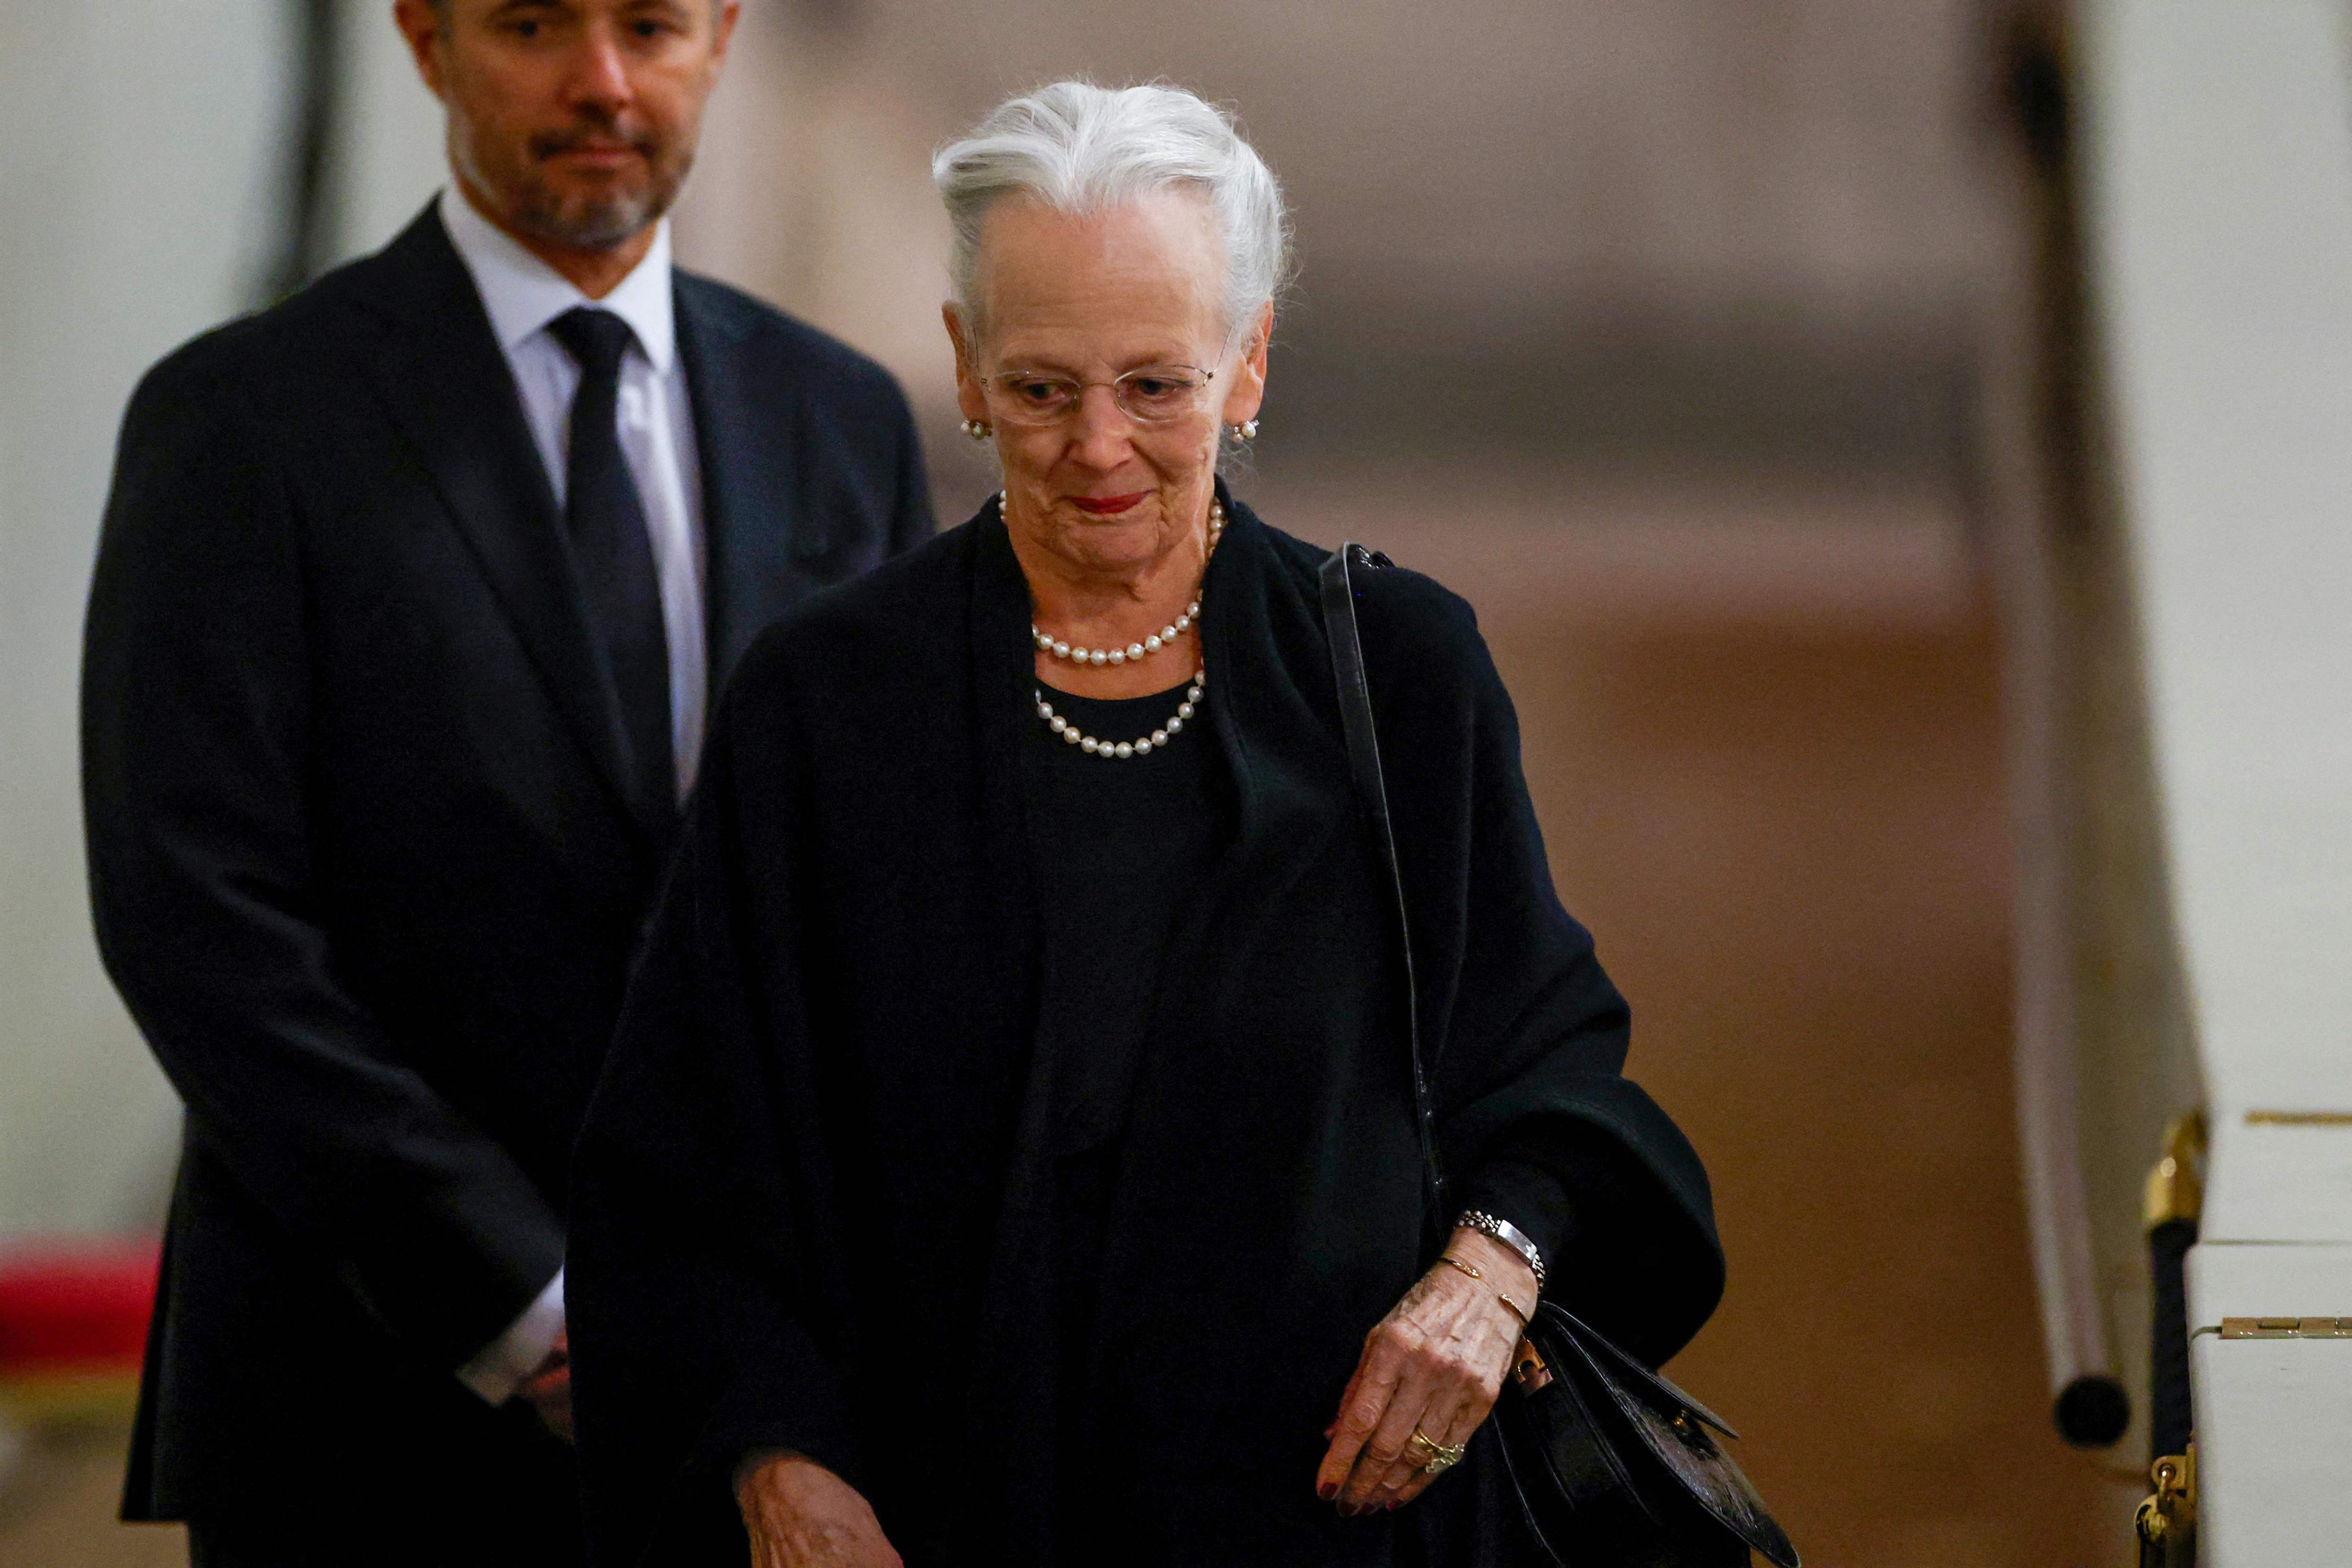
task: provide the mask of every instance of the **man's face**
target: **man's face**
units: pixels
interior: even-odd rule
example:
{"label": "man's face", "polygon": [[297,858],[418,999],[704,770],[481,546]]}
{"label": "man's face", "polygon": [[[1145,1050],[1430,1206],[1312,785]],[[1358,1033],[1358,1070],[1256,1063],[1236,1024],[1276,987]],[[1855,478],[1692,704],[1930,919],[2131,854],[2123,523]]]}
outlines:
{"label": "man's face", "polygon": [[620,245],[667,212],[692,163],[703,106],[714,82],[737,16],[737,0],[395,0],[395,14],[428,84],[446,105],[450,158],[457,172],[492,216],[524,236],[572,249],[604,249]]}

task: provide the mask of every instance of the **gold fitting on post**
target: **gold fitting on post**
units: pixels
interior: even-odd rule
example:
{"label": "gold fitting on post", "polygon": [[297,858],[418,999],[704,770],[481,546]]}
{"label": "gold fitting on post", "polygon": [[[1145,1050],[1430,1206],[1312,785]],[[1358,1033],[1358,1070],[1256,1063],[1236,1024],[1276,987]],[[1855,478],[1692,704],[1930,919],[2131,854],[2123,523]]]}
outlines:
{"label": "gold fitting on post", "polygon": [[2154,1491],[2136,1510],[2134,1521],[2141,1568],[2188,1568],[2194,1561],[2196,1524],[2195,1447],[2193,1441],[2183,1455],[2161,1457],[2149,1469]]}
{"label": "gold fitting on post", "polygon": [[2149,1230],[2174,1221],[2196,1222],[2201,1213],[2202,1176],[2206,1147],[2206,1127],[2202,1111],[2194,1111],[2176,1118],[2166,1131],[2164,1155],[2150,1172],[2145,1187],[2143,1210],[2144,1228]]}

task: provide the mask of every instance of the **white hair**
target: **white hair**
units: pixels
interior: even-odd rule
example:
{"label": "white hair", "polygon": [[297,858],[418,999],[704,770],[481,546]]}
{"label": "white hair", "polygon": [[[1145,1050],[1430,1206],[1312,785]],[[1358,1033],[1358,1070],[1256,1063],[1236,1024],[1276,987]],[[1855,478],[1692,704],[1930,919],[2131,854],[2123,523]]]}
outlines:
{"label": "white hair", "polygon": [[987,213],[1004,196],[1025,196],[1067,214],[1106,212],[1162,189],[1190,187],[1205,195],[1222,240],[1225,263],[1223,310],[1228,334],[1237,336],[1280,294],[1290,267],[1290,227],[1277,181],[1226,111],[1180,88],[1156,84],[1108,89],[1082,80],[1064,80],[1006,100],[966,134],[938,150],[931,169],[952,225],[950,277],[965,321],[980,324],[975,285],[981,234]]}

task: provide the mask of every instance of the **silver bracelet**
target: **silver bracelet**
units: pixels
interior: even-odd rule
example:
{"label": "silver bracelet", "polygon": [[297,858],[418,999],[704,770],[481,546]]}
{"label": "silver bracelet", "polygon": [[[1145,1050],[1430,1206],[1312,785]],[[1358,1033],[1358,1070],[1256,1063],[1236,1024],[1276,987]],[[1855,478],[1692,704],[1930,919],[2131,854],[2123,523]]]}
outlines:
{"label": "silver bracelet", "polygon": [[1539,1249],[1527,1235],[1510,1223],[1485,1211],[1472,1210],[1462,1213],[1455,1221],[1455,1228],[1475,1229],[1507,1246],[1522,1257],[1533,1272],[1538,1292],[1542,1291],[1546,1278],[1546,1270]]}

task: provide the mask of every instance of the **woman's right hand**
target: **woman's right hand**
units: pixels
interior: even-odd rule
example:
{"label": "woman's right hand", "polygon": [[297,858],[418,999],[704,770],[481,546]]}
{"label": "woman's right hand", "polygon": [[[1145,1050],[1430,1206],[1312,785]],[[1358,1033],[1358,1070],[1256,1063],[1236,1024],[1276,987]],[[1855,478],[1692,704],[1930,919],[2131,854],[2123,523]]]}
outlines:
{"label": "woman's right hand", "polygon": [[866,1499],[838,1476],[802,1455],[780,1452],[752,1458],[738,1469],[736,1494],[750,1541],[751,1568],[903,1568],[901,1558],[888,1542]]}

